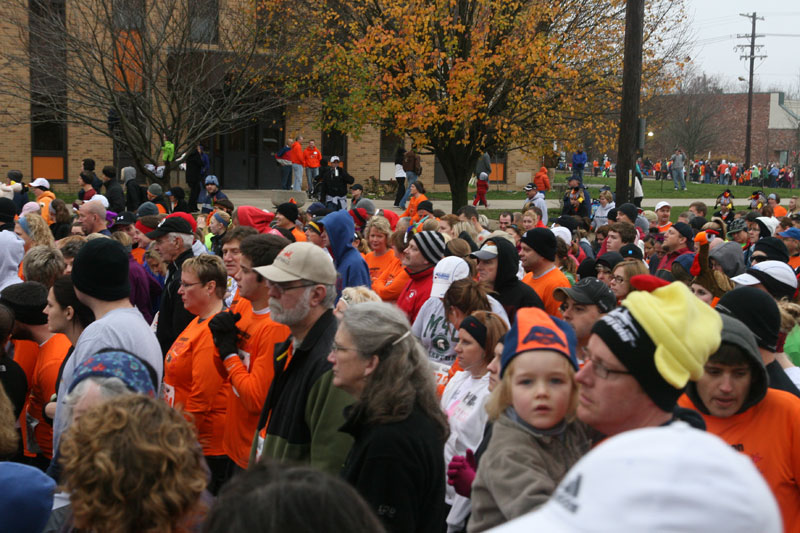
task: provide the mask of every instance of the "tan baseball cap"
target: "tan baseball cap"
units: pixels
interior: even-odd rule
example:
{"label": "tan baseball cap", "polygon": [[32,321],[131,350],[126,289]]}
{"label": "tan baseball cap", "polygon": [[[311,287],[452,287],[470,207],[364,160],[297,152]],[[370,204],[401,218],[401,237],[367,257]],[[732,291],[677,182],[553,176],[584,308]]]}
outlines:
{"label": "tan baseball cap", "polygon": [[337,272],[328,254],[320,247],[308,242],[296,242],[285,247],[276,258],[272,265],[257,267],[253,269],[271,282],[287,282],[301,280],[306,280],[317,283],[329,285],[335,284],[337,279]]}

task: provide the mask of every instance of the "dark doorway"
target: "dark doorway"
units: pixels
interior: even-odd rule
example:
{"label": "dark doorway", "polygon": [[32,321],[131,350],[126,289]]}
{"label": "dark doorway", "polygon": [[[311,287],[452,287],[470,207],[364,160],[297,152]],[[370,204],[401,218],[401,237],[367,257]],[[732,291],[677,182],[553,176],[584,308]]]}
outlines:
{"label": "dark doorway", "polygon": [[323,157],[328,159],[334,155],[338,155],[344,167],[347,168],[347,136],[343,133],[337,130],[333,130],[331,131],[323,131],[321,148],[323,155]]}
{"label": "dark doorway", "polygon": [[212,156],[212,167],[219,173],[222,188],[235,189],[280,189],[280,168],[274,156],[283,145],[285,117],[282,110],[278,110],[259,121],[241,130],[217,137]]}

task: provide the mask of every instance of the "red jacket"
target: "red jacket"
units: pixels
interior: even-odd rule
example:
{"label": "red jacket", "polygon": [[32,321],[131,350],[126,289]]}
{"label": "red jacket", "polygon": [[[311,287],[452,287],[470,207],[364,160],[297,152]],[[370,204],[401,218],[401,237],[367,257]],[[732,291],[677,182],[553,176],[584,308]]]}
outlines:
{"label": "red jacket", "polygon": [[304,156],[303,149],[299,141],[295,141],[291,147],[289,154],[289,158],[292,162],[294,164],[304,165]]}
{"label": "red jacket", "polygon": [[305,149],[303,153],[304,161],[305,166],[309,168],[320,168],[321,154],[317,148],[309,146]]}
{"label": "red jacket", "polygon": [[410,280],[405,287],[398,298],[396,303],[398,307],[406,313],[410,323],[413,323],[420,309],[430,296],[432,286],[434,265],[424,270],[413,274],[409,272]]}
{"label": "red jacket", "polygon": [[661,259],[659,263],[658,270],[671,270],[672,263],[680,256],[686,254],[693,253],[688,248],[684,247],[684,248],[665,254]]}
{"label": "red jacket", "polygon": [[538,191],[545,192],[550,190],[551,186],[548,173],[547,168],[543,166],[536,174],[533,181],[535,186]]}

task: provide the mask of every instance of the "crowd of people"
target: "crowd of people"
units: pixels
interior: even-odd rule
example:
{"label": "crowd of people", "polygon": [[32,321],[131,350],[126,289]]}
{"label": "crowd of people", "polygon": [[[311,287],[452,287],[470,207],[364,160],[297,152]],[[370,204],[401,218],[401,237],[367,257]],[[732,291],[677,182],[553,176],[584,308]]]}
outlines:
{"label": "crowd of people", "polygon": [[[646,212],[604,190],[595,209],[579,175],[573,174],[559,214],[547,211],[544,175],[526,186],[522,209],[490,221],[471,204],[447,214],[427,199],[420,176],[408,186],[407,208],[380,209],[342,169],[342,190],[328,191],[304,209],[289,201],[272,211],[230,203],[209,175],[193,206],[180,189],[145,188],[108,165],[96,184],[86,161],[80,198],[71,210],[40,177],[25,185],[19,172],[9,172],[10,198],[0,198],[0,451],[0,486],[4,489],[4,526],[10,531],[207,531],[394,531],[398,532],[563,531],[800,531],[800,303],[800,213],[777,216],[774,205],[756,203],[737,210],[727,201],[714,214],[700,201],[674,220],[667,201]],[[315,188],[317,176],[307,174],[307,187]]]}

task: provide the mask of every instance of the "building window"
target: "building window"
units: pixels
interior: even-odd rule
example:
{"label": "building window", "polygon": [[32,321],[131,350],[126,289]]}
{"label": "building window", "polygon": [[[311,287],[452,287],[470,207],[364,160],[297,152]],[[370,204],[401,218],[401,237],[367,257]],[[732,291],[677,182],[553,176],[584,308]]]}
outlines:
{"label": "building window", "polygon": [[380,143],[380,161],[383,163],[395,163],[395,157],[398,147],[404,147],[404,142],[402,137],[382,131],[381,130]]}
{"label": "building window", "polygon": [[113,0],[112,9],[113,27],[118,30],[143,30],[145,25],[145,0]]}
{"label": "building window", "polygon": [[218,40],[219,7],[218,0],[189,0],[189,39],[193,42],[208,44],[216,44]]}
{"label": "building window", "polygon": [[329,131],[331,132],[325,131],[322,133],[321,146],[323,157],[330,159],[331,156],[335,155],[339,156],[343,166],[347,167],[347,136],[340,131],[336,130]]}

